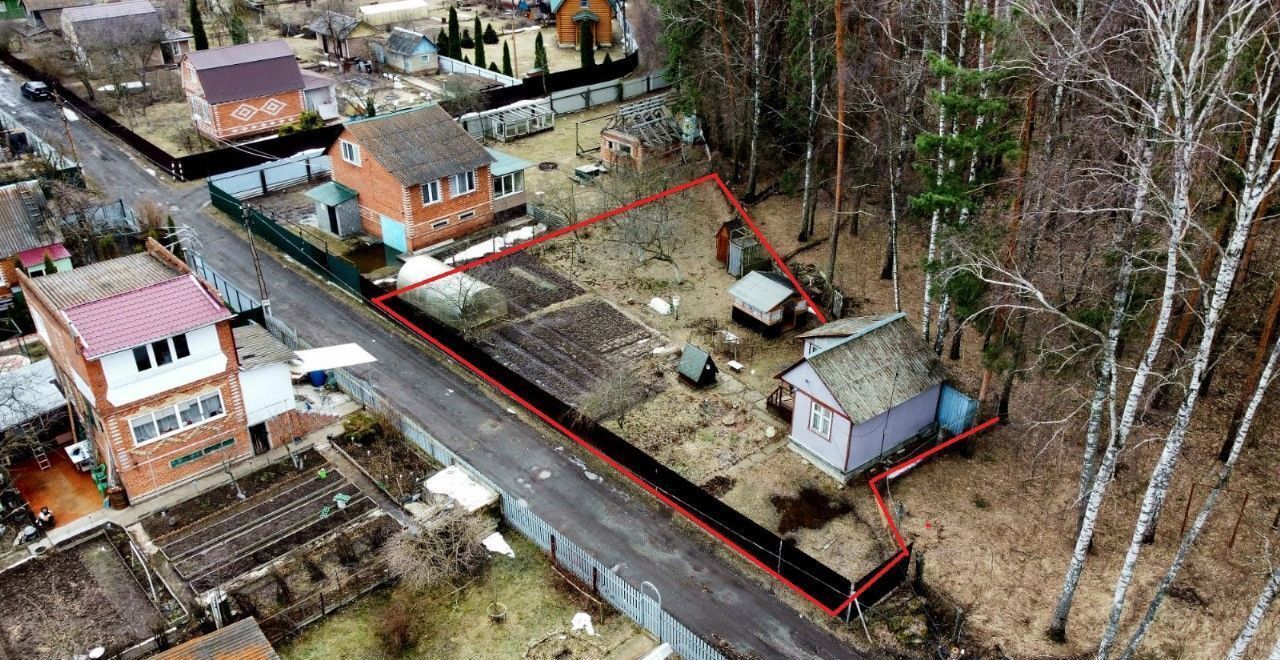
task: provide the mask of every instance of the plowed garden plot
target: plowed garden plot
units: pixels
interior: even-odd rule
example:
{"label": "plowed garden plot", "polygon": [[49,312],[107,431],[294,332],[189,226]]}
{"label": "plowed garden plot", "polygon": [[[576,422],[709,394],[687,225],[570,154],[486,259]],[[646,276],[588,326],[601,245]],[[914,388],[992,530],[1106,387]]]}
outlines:
{"label": "plowed garden plot", "polygon": [[562,400],[576,406],[615,372],[635,368],[637,359],[647,356],[656,345],[649,330],[626,316],[602,299],[585,297],[581,301],[508,322],[484,334],[480,339],[490,353],[516,372],[537,383]]}
{"label": "plowed garden plot", "polygon": [[500,290],[507,301],[508,313],[514,317],[521,317],[554,304],[566,301],[585,293],[584,289],[532,255],[522,252],[500,260],[479,266],[472,271],[473,275]]}
{"label": "plowed garden plot", "polygon": [[15,658],[67,658],[96,646],[105,646],[108,656],[113,656],[153,635],[153,627],[165,621],[106,537],[98,537],[71,548],[46,554],[0,574],[0,656]]}

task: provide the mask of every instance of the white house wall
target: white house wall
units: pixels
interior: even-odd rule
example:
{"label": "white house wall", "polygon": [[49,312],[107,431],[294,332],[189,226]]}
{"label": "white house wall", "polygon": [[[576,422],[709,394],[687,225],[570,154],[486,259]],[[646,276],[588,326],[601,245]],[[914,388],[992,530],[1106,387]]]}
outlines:
{"label": "white house wall", "polygon": [[284,363],[267,365],[243,371],[239,375],[248,425],[258,424],[294,408],[294,391],[292,387],[289,367]]}
{"label": "white house wall", "polygon": [[790,384],[807,395],[815,398],[827,406],[837,411],[842,411],[840,406],[809,363],[805,362],[800,364],[782,376],[782,380]]}
{"label": "white house wall", "polygon": [[107,385],[107,399],[111,404],[119,406],[143,399],[223,372],[227,366],[227,357],[222,353],[215,324],[186,333],[190,355],[165,365],[138,372],[131,349],[103,356],[100,360]]}

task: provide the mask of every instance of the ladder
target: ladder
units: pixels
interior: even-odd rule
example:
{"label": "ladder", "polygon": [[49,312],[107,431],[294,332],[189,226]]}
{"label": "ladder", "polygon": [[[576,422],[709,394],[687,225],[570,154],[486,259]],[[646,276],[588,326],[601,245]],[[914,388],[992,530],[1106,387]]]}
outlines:
{"label": "ladder", "polygon": [[38,466],[42,471],[50,469],[51,465],[47,455],[43,450],[35,454],[35,456]]}

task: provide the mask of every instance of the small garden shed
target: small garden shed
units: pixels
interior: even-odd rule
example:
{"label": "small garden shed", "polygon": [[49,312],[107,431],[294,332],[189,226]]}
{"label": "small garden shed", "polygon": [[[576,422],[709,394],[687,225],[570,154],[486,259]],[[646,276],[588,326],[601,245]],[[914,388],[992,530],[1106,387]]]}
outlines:
{"label": "small garden shed", "polygon": [[681,359],[677,368],[679,379],[687,385],[696,389],[703,388],[715,384],[718,373],[718,369],[710,355],[704,350],[692,344],[686,344],[682,352]]}
{"label": "small garden shed", "polygon": [[422,33],[397,27],[393,29],[384,41],[374,46],[380,61],[387,69],[408,74],[434,74],[439,70],[438,49],[433,39]]}
{"label": "small garden shed", "polygon": [[357,192],[336,182],[328,181],[308,191],[304,194],[315,202],[316,225],[321,229],[342,237],[353,235],[361,231],[361,223]]}
{"label": "small garden shed", "polygon": [[798,325],[807,309],[807,304],[788,278],[776,272],[752,271],[727,290],[732,299],[732,317],[735,322],[758,331],[766,337],[773,337]]}

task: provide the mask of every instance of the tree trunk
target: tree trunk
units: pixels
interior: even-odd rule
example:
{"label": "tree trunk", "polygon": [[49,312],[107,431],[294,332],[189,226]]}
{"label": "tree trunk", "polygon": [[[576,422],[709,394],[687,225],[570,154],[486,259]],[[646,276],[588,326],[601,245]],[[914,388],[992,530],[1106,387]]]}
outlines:
{"label": "tree trunk", "polygon": [[[937,247],[941,216],[941,209],[935,208],[931,215],[928,236],[923,285],[923,300],[921,322],[922,335],[927,342],[931,334],[931,297],[933,285],[933,269],[937,254]],[[941,0],[941,26],[939,55],[946,57],[948,51],[950,11],[950,0]],[[944,168],[946,162],[941,144],[939,144],[936,155],[935,176],[936,185],[941,185],[945,172]],[[946,131],[947,121],[945,107],[939,104],[937,123],[937,132],[940,137]],[[943,97],[947,92],[947,78],[940,75],[938,85],[938,94]]]}
{"label": "tree trunk", "polygon": [[835,276],[840,220],[842,205],[845,152],[845,119],[846,59],[844,50],[845,26],[843,0],[834,0],[835,26],[835,38],[834,42],[836,65],[837,87],[836,111],[837,147],[835,173],[833,211],[832,211],[828,265],[826,273],[828,284],[834,294],[836,285]]}
{"label": "tree trunk", "polygon": [[[1280,568],[1273,569],[1243,628],[1226,656],[1227,660],[1240,660],[1260,628],[1263,620],[1272,603],[1280,591]],[[1275,656],[1277,650],[1273,649],[1272,655]],[[1279,640],[1276,648],[1280,648]]]}
{"label": "tree trunk", "polygon": [[806,132],[806,146],[803,179],[802,224],[798,239],[802,243],[808,240],[813,231],[813,213],[814,179],[813,172],[817,132],[818,112],[818,92],[816,42],[816,25],[818,18],[815,12],[811,12],[807,28],[808,40],[809,110]]}
{"label": "tree trunk", "polygon": [[754,20],[752,39],[752,103],[750,137],[747,196],[754,199],[756,193],[758,170],[758,155],[762,99],[761,98],[763,82],[762,68],[763,14],[763,0],[753,0]]}

